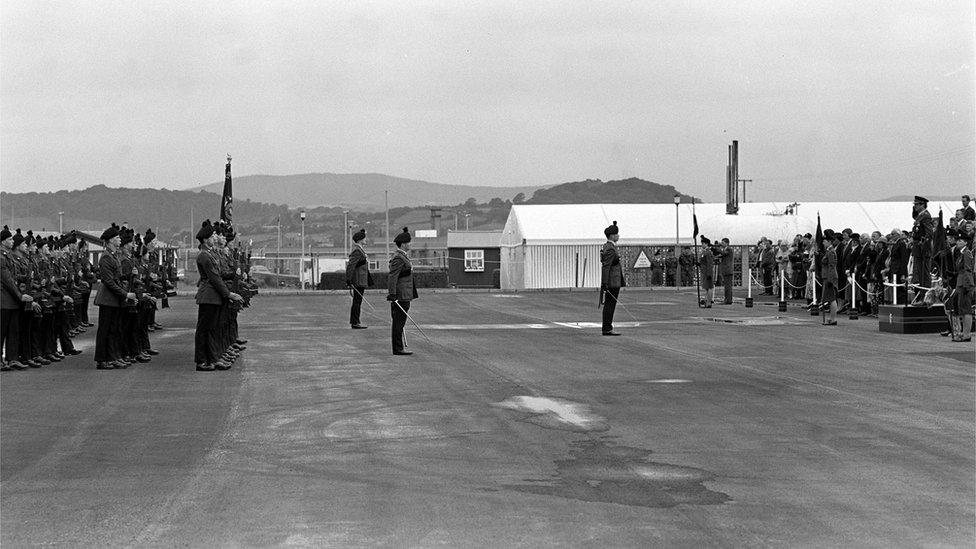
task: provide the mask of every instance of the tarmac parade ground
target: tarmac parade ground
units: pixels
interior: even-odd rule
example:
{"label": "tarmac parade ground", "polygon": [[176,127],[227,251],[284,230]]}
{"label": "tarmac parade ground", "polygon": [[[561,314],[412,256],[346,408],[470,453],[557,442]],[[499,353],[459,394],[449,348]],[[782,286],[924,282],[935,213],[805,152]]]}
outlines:
{"label": "tarmac parade ground", "polygon": [[840,327],[826,327],[797,306],[782,314],[768,304],[696,307],[694,292],[624,288],[616,322],[622,337],[601,337],[596,292],[423,293],[409,311],[432,341],[428,343],[408,322],[407,339],[413,357],[390,353],[389,308],[382,292],[366,294],[376,313],[363,305],[368,331],[348,329],[349,297],[343,294],[259,295],[239,319],[249,349],[230,372],[194,372],[192,353],[196,308],[191,297],[180,297],[157,317],[167,329],[150,335],[161,356],[121,371],[95,371],[92,360],[94,327],[75,340],[85,354],[36,370],[3,373],[0,383],[0,545],[84,547],[214,547],[289,546],[333,547],[541,547],[972,547],[976,541],[976,357],[973,346],[933,335],[907,336],[879,332],[877,319],[840,320]]}

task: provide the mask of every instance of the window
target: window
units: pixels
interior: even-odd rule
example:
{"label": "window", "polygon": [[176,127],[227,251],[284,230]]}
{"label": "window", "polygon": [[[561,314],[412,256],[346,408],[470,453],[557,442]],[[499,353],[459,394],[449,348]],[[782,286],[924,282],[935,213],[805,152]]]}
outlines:
{"label": "window", "polygon": [[465,250],[465,272],[484,272],[484,250]]}

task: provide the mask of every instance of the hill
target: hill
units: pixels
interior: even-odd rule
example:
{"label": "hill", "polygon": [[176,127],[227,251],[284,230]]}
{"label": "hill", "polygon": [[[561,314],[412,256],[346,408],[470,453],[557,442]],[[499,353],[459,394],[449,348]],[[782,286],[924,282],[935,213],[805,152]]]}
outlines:
{"label": "hill", "polygon": [[673,186],[660,184],[635,178],[604,182],[598,179],[567,183],[536,191],[525,203],[532,204],[633,203],[673,203],[674,194],[679,194],[684,202],[690,202],[692,197],[680,194]]}
{"label": "hill", "polygon": [[[340,206],[363,211],[381,211],[385,208],[383,191],[389,191],[389,207],[404,206],[444,205],[460,204],[473,197],[477,202],[486,202],[493,198],[511,198],[520,193],[527,194],[532,193],[543,187],[483,187],[441,184],[395,177],[381,174],[348,174],[315,173],[280,176],[262,175],[235,176],[234,181],[235,198],[274,203],[283,202],[292,207]],[[190,189],[222,193],[223,181]]]}

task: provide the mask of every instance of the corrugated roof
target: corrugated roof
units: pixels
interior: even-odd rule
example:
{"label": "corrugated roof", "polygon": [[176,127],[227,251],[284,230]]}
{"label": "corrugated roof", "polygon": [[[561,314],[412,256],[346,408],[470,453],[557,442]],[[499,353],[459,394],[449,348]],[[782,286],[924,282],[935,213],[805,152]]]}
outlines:
{"label": "corrugated roof", "polygon": [[[615,219],[620,227],[620,244],[666,245],[675,243],[676,227],[676,207],[672,204],[562,204],[558,205],[513,205],[501,238],[502,246],[520,245],[524,241],[528,244],[588,244],[605,242],[603,231]],[[705,234],[714,240],[728,236],[736,244],[754,244],[758,238],[753,234],[767,226],[761,216],[779,217],[768,226],[796,227],[797,232],[813,232],[799,229],[816,225],[817,213],[821,215],[823,228],[841,229],[850,228],[857,232],[881,231],[886,234],[894,228],[908,229],[912,228],[911,202],[820,202],[799,204],[791,215],[783,215],[790,204],[777,202],[740,203],[739,216],[726,216],[724,203],[695,204],[694,208],[699,224],[699,234]],[[680,204],[678,208],[678,239],[681,244],[692,244],[692,204]],[[928,210],[936,217],[941,206],[947,221],[959,204],[946,202],[930,202]],[[739,234],[719,234],[715,231],[735,232]],[[795,217],[792,223],[786,217]]]}

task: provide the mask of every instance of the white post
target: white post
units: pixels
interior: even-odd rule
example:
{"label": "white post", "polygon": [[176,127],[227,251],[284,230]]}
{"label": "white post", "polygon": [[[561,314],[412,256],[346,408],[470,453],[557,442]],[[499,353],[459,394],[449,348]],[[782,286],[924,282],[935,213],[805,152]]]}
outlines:
{"label": "white post", "polygon": [[856,309],[856,297],[855,276],[854,271],[852,271],[850,277],[849,283],[851,286],[851,300],[850,309]]}
{"label": "white post", "polygon": [[891,288],[893,296],[892,297],[892,305],[898,305],[897,293],[896,276],[892,274],[891,281]]}
{"label": "white post", "polygon": [[785,302],[785,279],[784,272],[782,269],[780,272],[781,291],[780,300],[781,302]]}
{"label": "white post", "polygon": [[809,275],[812,277],[812,299],[811,304],[815,304],[818,303],[817,298],[817,291],[816,272],[814,272]]}
{"label": "white post", "polygon": [[747,293],[747,297],[752,298],[751,289],[752,272],[751,268],[749,269],[748,270],[748,276]]}

